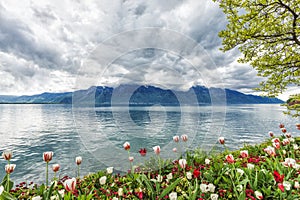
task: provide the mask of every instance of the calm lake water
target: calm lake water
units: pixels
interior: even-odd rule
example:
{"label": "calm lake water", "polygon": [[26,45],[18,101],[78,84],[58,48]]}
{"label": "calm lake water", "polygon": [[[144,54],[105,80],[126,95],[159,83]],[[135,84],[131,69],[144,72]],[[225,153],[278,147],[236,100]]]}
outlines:
{"label": "calm lake water", "polygon": [[[152,151],[152,146],[161,145],[163,158],[176,158],[176,154],[172,152],[172,148],[177,147],[182,149],[200,147],[208,151],[214,146],[218,145],[218,137],[223,135],[226,139],[226,144],[232,149],[237,149],[245,143],[253,144],[261,142],[268,137],[268,131],[273,130],[276,135],[280,135],[279,123],[285,123],[289,132],[298,137],[300,133],[294,126],[300,120],[282,114],[284,108],[279,105],[235,105],[223,107],[213,107],[209,106],[197,107],[163,107],[159,106],[147,107],[80,108],[72,108],[72,105],[2,105],[0,107],[0,151],[10,148],[13,152],[12,162],[17,165],[15,170],[11,176],[16,183],[23,181],[33,181],[38,184],[44,182],[45,163],[42,158],[42,153],[46,151],[54,151],[54,156],[49,165],[57,163],[61,164],[60,176],[66,175],[75,176],[76,167],[75,156],[82,156],[81,175],[104,169],[109,166],[114,166],[116,170],[123,171],[129,168],[127,152],[123,150],[122,144],[128,140],[131,144],[131,153],[135,158],[134,163],[140,163],[154,155]],[[186,134],[190,137],[187,143],[181,143],[178,147],[172,140],[172,136]],[[0,158],[0,179],[5,175],[4,168],[6,161]],[[137,153],[140,148],[146,148],[148,152],[146,157],[142,157]],[[50,169],[50,177],[54,176]]]}

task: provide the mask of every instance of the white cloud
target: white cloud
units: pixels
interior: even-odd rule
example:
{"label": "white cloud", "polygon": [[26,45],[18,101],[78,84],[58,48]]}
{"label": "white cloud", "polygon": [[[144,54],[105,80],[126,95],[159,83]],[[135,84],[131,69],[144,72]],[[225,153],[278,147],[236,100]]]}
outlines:
{"label": "white cloud", "polygon": [[[78,86],[76,82],[79,76],[82,88],[97,84],[105,84],[115,86],[124,83],[149,84],[174,89],[185,89],[197,84],[204,84],[208,86],[225,87],[249,93],[253,92],[251,88],[256,87],[261,79],[256,76],[256,72],[248,65],[242,65],[236,62],[239,52],[235,50],[226,53],[220,52],[221,40],[218,36],[218,32],[226,27],[226,20],[218,5],[209,0],[203,1],[187,0],[189,1],[175,0],[132,1],[120,0],[112,1],[108,0],[98,1],[94,0],[82,1],[67,0],[63,1],[54,0],[50,1],[9,0],[0,2],[0,73],[3,77],[0,82],[1,94],[31,94],[49,91],[55,92],[62,91],[69,91]],[[115,46],[114,51],[105,51],[112,48],[102,49],[98,52],[94,52],[101,43],[120,33],[147,27],[158,27],[164,30],[173,30],[184,36],[190,37],[206,50],[190,55],[185,55],[182,59],[180,53],[164,51],[164,49],[133,49],[134,45],[158,45],[170,48],[171,41],[174,49],[182,49],[182,53],[191,47],[182,42],[176,41],[181,37],[169,35],[164,37],[169,41],[158,41],[150,39],[156,35],[133,35],[124,42],[122,47]],[[92,55],[99,55],[100,52],[102,58],[109,58],[115,55],[117,56],[110,66],[99,66],[95,63],[88,63]],[[119,54],[124,47],[135,51]],[[81,65],[90,67],[83,72]],[[200,70],[198,66],[191,66],[195,63],[201,63]],[[208,56],[215,64],[209,61]],[[205,56],[199,54],[206,52]]]}

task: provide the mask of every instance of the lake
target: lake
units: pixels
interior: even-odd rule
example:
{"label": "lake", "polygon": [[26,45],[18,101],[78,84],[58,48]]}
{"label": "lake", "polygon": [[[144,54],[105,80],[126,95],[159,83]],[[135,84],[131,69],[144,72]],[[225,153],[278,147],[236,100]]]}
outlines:
{"label": "lake", "polygon": [[[66,175],[75,176],[77,167],[75,163],[75,156],[83,156],[81,171],[82,175],[112,166],[119,171],[125,171],[129,168],[128,155],[122,146],[125,141],[131,142],[131,155],[135,157],[134,164],[141,163],[154,155],[152,147],[158,145],[162,148],[161,154],[162,158],[175,158],[179,155],[172,152],[172,148],[177,147],[182,149],[200,147],[209,152],[213,146],[218,146],[218,136],[225,137],[227,146],[232,149],[236,149],[246,144],[256,144],[269,137],[267,131],[274,131],[275,135],[280,135],[279,124],[284,123],[293,136],[299,136],[300,132],[296,129],[295,125],[299,120],[282,114],[284,108],[279,105],[230,105],[225,107],[211,106],[192,107],[188,106],[176,107],[163,107],[158,105],[150,107],[121,107],[75,108],[70,105],[12,105],[1,104],[0,109],[0,151],[10,148],[13,152],[13,158],[11,162],[17,165],[11,177],[16,183],[23,181],[32,181],[36,183],[43,183],[45,175],[45,164],[42,158],[43,151],[54,151],[54,156],[49,166],[58,162],[61,166],[60,176]],[[181,142],[179,147],[172,140],[173,135],[187,134],[190,139],[185,143]],[[0,159],[0,179],[5,175],[4,167],[7,161]],[[141,157],[137,151],[141,148],[146,148],[148,152],[146,157]],[[54,176],[51,169],[49,177]]]}

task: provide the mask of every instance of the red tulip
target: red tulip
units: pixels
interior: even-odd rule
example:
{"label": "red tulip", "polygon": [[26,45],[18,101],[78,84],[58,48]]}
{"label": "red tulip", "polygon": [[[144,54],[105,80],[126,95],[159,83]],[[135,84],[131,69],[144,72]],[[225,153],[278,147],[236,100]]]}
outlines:
{"label": "red tulip", "polygon": [[284,124],[281,123],[279,126],[280,129],[281,127],[281,129],[285,127]]}
{"label": "red tulip", "polygon": [[53,156],[53,152],[44,152],[43,155],[43,160],[46,162],[50,162],[51,161]]}
{"label": "red tulip", "polygon": [[273,141],[271,142],[276,143],[280,143],[280,139],[279,138],[275,138],[271,140]]}
{"label": "red tulip", "polygon": [[5,170],[7,174],[9,174],[13,172],[16,166],[15,164],[9,164],[5,165]]}
{"label": "red tulip", "polygon": [[280,143],[278,142],[274,142],[276,143],[272,143],[273,147],[277,148],[275,149],[280,149]]}
{"label": "red tulip", "polygon": [[82,162],[82,158],[83,157],[79,156],[75,158],[75,161],[77,165],[80,165]]}
{"label": "red tulip", "polygon": [[291,133],[285,133],[286,138],[291,138]]}
{"label": "red tulip", "polygon": [[12,157],[12,152],[7,150],[3,152],[2,155],[2,156],[4,159],[9,161]]}
{"label": "red tulip", "polygon": [[279,172],[278,173],[275,169],[273,173],[273,174],[275,181],[279,183],[283,182],[284,176],[284,174],[280,175]]}
{"label": "red tulip", "polygon": [[76,189],[76,178],[71,178],[73,179],[68,179],[63,183],[65,188],[68,192],[74,192]]}
{"label": "red tulip", "polygon": [[154,147],[153,148],[153,149],[155,153],[155,154],[159,155],[161,150],[160,147],[161,146],[156,146]]}
{"label": "red tulip", "polygon": [[126,150],[130,150],[130,143],[129,142],[125,142],[123,145],[124,149]]}
{"label": "red tulip", "polygon": [[278,187],[283,193],[284,191],[284,185],[282,183],[278,183]]}
{"label": "red tulip", "polygon": [[179,143],[179,136],[174,136],[173,139],[173,141],[177,143],[178,141]]}
{"label": "red tulip", "polygon": [[282,143],[284,146],[290,144],[290,140],[288,138],[284,138],[286,139],[283,139]]}
{"label": "red tulip", "polygon": [[285,133],[287,132],[286,128],[281,128],[281,130],[284,134]]}
{"label": "red tulip", "polygon": [[223,145],[224,143],[225,145],[225,141],[224,137],[219,137],[219,143]]}
{"label": "red tulip", "polygon": [[140,155],[142,156],[146,156],[147,150],[146,152],[146,148],[141,148],[139,151]]}
{"label": "red tulip", "polygon": [[225,157],[228,163],[234,163],[235,162],[234,159],[233,155],[231,154],[227,155]]}
{"label": "red tulip", "polygon": [[194,177],[198,178],[201,174],[201,173],[198,169],[194,169],[193,173]]}
{"label": "red tulip", "polygon": [[55,172],[59,171],[60,167],[60,165],[58,164],[53,164],[52,166],[52,170]]}

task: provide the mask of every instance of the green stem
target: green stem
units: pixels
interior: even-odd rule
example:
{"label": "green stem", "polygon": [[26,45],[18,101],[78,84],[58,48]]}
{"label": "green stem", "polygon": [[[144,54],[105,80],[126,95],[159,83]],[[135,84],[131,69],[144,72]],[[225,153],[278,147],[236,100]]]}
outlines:
{"label": "green stem", "polygon": [[157,155],[158,159],[158,163],[159,171],[159,175],[161,175],[161,162],[160,157],[161,156]]}
{"label": "green stem", "polygon": [[80,178],[80,165],[78,165],[78,171],[77,169],[78,178]]}
{"label": "green stem", "polygon": [[46,185],[48,188],[48,162],[46,162]]}
{"label": "green stem", "polygon": [[7,177],[7,191],[9,194],[9,186],[10,178],[10,174],[8,172]]}

